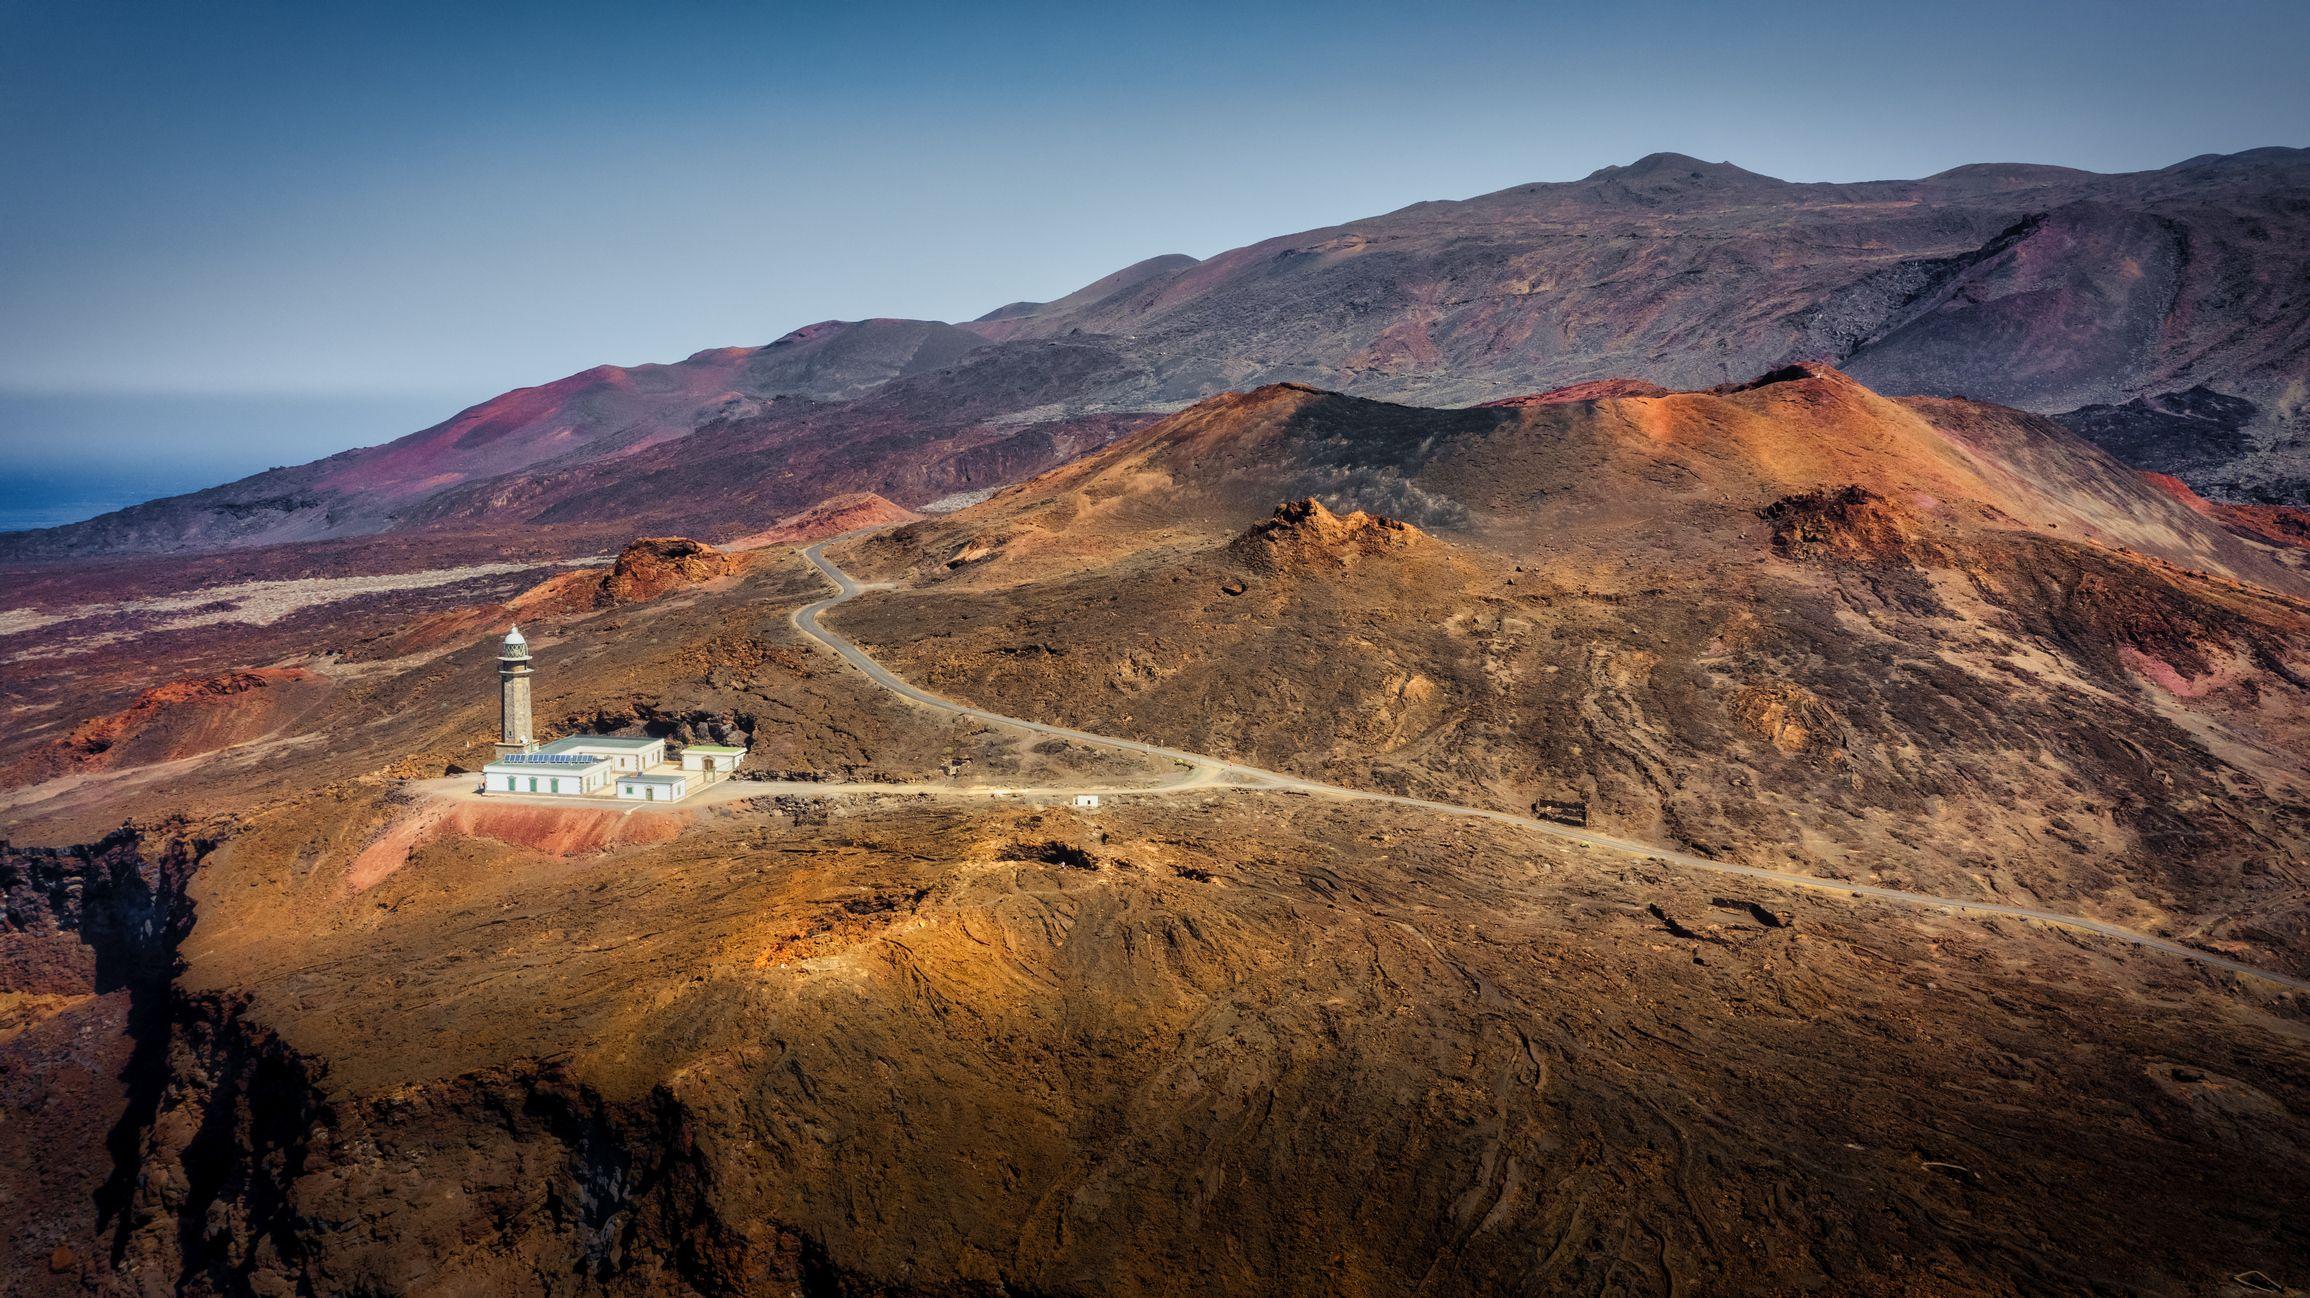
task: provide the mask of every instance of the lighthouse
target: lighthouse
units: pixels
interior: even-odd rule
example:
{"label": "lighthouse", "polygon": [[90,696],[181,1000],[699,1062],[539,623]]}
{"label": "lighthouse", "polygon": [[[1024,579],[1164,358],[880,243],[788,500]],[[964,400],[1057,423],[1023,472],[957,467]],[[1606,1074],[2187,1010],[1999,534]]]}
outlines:
{"label": "lighthouse", "polygon": [[482,792],[495,794],[674,803],[711,784],[734,777],[748,750],[741,746],[689,743],[679,755],[679,765],[669,763],[666,738],[580,734],[537,743],[532,722],[532,663],[526,640],[516,626],[504,637],[497,660],[501,691],[501,733],[493,759],[484,765]]}
{"label": "lighthouse", "polygon": [[501,693],[501,737],[496,747],[499,758],[536,750],[531,714],[531,661],[526,641],[516,625],[504,639],[498,659]]}

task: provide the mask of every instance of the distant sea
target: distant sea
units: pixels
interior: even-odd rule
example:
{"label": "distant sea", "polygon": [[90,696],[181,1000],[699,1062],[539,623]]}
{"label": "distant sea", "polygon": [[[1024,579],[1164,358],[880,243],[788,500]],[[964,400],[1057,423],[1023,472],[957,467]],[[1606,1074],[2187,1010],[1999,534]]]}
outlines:
{"label": "distant sea", "polygon": [[173,393],[27,393],[0,391],[0,532],[33,529],[76,522],[144,501],[219,485],[277,465],[300,464],[351,446],[382,443],[438,422],[472,400],[460,394],[320,395]]}
{"label": "distant sea", "polygon": [[222,480],[205,473],[183,474],[118,473],[99,468],[81,471],[0,471],[0,532],[44,528],[80,521],[148,500],[200,489]]}
{"label": "distant sea", "polygon": [[132,496],[123,498],[67,501],[18,507],[0,505],[0,532],[28,530],[58,526],[99,516],[152,497]]}

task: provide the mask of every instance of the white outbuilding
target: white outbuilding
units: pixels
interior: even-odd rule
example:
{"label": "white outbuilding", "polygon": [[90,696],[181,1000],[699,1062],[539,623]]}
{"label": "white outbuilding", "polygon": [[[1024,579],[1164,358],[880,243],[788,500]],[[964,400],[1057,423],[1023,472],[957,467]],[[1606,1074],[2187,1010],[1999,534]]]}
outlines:
{"label": "white outbuilding", "polygon": [[692,744],[685,747],[680,754],[680,763],[684,772],[699,776],[703,782],[710,783],[733,774],[748,752],[745,747],[713,744]]}
{"label": "white outbuilding", "polygon": [[676,773],[623,774],[616,778],[616,797],[623,800],[678,802],[688,795],[690,781],[688,775]]}

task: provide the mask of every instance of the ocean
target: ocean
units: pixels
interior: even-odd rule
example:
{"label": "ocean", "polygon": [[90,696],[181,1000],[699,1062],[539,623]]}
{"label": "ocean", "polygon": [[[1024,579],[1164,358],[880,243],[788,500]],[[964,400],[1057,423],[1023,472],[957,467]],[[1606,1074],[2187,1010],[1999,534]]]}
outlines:
{"label": "ocean", "polygon": [[432,394],[350,395],[165,393],[28,393],[0,391],[0,532],[57,526],[90,518],[136,503],[225,483],[276,465],[301,463],[351,446],[373,444],[423,428],[467,404],[457,397]]}

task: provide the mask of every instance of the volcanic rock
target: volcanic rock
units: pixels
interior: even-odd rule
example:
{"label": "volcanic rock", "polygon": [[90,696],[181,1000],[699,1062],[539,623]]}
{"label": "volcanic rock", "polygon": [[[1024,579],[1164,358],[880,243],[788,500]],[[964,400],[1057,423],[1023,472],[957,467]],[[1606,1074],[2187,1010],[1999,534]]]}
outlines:
{"label": "volcanic rock", "polygon": [[1268,574],[1319,566],[1350,568],[1369,557],[1407,550],[1424,539],[1418,529],[1400,521],[1354,510],[1341,517],[1312,498],[1280,503],[1272,516],[1244,532],[1230,548],[1231,554],[1248,567]]}

